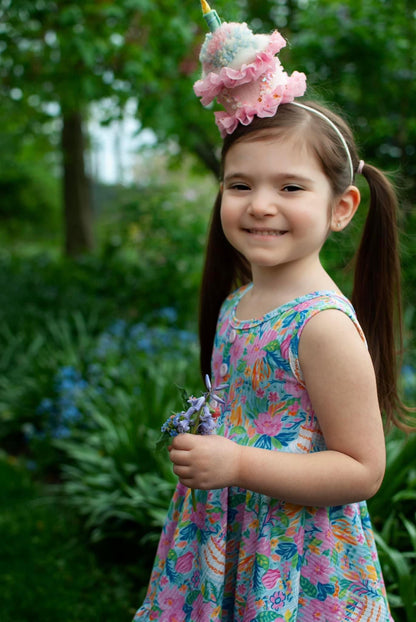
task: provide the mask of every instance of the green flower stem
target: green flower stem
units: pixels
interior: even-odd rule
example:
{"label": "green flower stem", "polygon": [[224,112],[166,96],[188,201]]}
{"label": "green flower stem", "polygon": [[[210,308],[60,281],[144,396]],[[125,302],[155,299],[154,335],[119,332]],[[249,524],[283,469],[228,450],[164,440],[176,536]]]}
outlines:
{"label": "green flower stem", "polygon": [[[190,430],[191,435],[192,434],[196,434],[197,433],[200,422],[200,416],[201,408],[196,414],[194,423]],[[193,510],[196,511],[196,501],[195,490],[191,488],[191,497]]]}

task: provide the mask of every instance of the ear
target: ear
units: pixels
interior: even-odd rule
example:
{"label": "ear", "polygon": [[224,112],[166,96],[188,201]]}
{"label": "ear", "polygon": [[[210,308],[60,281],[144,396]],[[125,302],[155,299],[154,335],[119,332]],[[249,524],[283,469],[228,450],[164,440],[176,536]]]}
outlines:
{"label": "ear", "polygon": [[330,227],[332,231],[341,231],[350,223],[361,201],[361,197],[359,189],[356,186],[350,185],[341,196],[337,198],[332,210]]}

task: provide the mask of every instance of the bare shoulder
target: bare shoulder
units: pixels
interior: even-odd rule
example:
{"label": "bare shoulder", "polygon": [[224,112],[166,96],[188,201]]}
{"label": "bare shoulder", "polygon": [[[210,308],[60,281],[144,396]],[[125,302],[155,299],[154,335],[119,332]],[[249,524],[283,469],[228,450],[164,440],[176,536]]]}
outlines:
{"label": "bare shoulder", "polygon": [[309,320],[302,333],[299,346],[299,355],[300,365],[307,385],[312,383],[315,379],[322,384],[323,374],[335,384],[340,391],[342,387],[350,389],[357,384],[365,383],[366,387],[374,390],[375,382],[373,365],[365,342],[351,318],[343,312],[335,309],[329,309],[319,313]]}
{"label": "bare shoulder", "polygon": [[366,350],[366,345],[361,335],[357,326],[347,314],[340,310],[336,309],[327,309],[320,312],[310,319],[304,328],[302,333],[301,342],[304,349],[311,345],[316,348],[320,343],[321,347],[339,350],[344,344],[345,339],[349,341],[351,339]]}
{"label": "bare shoulder", "polygon": [[374,460],[376,464],[383,464],[384,440],[374,369],[367,347],[353,321],[343,311],[333,310],[325,310],[313,317],[305,327],[300,339],[299,350],[299,359],[306,387],[326,441],[327,447],[347,454],[361,460]]}

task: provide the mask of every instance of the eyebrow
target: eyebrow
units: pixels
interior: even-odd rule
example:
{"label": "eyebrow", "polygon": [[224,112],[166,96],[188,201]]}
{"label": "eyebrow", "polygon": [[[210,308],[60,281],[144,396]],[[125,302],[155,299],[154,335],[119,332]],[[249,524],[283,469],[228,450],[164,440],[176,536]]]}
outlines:
{"label": "eyebrow", "polygon": [[[289,173],[276,174],[275,179],[279,181],[295,180],[300,182],[307,183],[312,183],[312,179],[304,176],[297,173]],[[224,182],[228,182],[232,181],[236,179],[251,179],[252,175],[246,172],[240,172],[232,172],[224,176]]]}

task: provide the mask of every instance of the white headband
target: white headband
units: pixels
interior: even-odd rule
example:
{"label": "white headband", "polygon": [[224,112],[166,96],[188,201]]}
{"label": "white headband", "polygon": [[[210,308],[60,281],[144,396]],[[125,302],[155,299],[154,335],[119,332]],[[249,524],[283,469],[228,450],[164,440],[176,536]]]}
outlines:
{"label": "white headband", "polygon": [[354,170],[351,155],[348,146],[344,137],[339,129],[326,115],[315,109],[298,102],[292,102],[292,105],[298,106],[315,114],[327,122],[334,130],[338,136],[342,143],[346,152],[350,170],[350,183],[353,184],[354,174]]}

